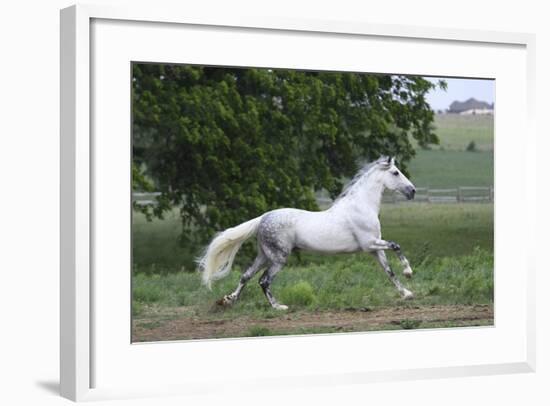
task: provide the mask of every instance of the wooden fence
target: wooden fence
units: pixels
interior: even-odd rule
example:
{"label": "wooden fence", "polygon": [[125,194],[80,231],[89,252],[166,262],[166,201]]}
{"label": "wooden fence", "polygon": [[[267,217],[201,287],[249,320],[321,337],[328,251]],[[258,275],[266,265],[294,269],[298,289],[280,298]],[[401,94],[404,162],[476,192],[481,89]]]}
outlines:
{"label": "wooden fence", "polygon": [[[462,203],[466,202],[487,203],[493,202],[494,198],[494,191],[493,187],[482,187],[461,186],[454,188],[428,188],[418,187],[414,201],[433,203]],[[397,192],[384,193],[383,200],[384,203],[395,203],[407,201],[403,195]]]}
{"label": "wooden fence", "polygon": [[133,194],[132,192],[132,197],[133,203],[142,206],[155,205],[157,196],[159,196],[162,194],[159,192],[134,192]]}
{"label": "wooden fence", "polygon": [[[417,188],[415,199],[412,201],[434,203],[466,203],[470,202],[483,203],[491,203],[494,199],[494,191],[493,187],[480,187],[460,186],[455,188],[433,188],[421,187]],[[155,205],[156,199],[161,193],[157,192],[151,193],[141,193],[137,192],[133,194],[133,201],[138,205]],[[407,202],[407,200],[400,192],[391,192],[387,191],[383,197],[383,203],[394,203]],[[333,202],[330,198],[318,195],[317,200],[321,206],[325,206]]]}
{"label": "wooden fence", "polygon": [[[494,191],[493,187],[480,187],[460,186],[455,188],[436,188],[418,187],[415,198],[412,202],[443,203],[491,203],[494,199]],[[405,196],[398,192],[386,191],[383,196],[383,203],[395,203],[408,202]],[[320,196],[316,199],[321,206],[328,206],[332,201],[329,197],[324,196]]]}

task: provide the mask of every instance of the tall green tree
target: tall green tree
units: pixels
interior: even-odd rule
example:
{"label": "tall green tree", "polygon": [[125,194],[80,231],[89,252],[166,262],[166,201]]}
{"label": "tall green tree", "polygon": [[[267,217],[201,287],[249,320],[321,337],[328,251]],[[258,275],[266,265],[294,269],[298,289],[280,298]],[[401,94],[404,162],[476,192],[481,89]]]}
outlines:
{"label": "tall green tree", "polygon": [[141,208],[150,215],[160,216],[174,206],[179,207],[186,237],[191,226],[202,240],[211,236],[214,231],[225,229],[275,208],[286,207],[316,209],[315,192],[324,188],[334,197],[341,191],[343,178],[353,175],[359,162],[374,159],[383,154],[396,156],[405,173],[407,163],[414,155],[413,138],[421,147],[439,142],[432,128],[433,113],[424,97],[434,85],[421,77],[409,76],[246,68],[229,68],[152,64],[133,64],[133,172],[134,190],[160,190],[159,204],[152,208]]}

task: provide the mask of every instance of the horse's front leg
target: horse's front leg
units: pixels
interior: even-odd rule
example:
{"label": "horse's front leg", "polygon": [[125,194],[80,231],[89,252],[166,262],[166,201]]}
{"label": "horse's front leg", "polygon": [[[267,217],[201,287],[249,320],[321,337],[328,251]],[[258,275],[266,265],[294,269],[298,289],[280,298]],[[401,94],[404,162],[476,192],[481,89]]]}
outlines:
{"label": "horse's front leg", "polygon": [[400,245],[394,242],[389,242],[390,244],[390,249],[392,249],[398,257],[400,261],[403,266],[403,275],[408,278],[412,277],[413,272],[410,266],[409,262],[406,257],[402,254],[401,250]]}
{"label": "horse's front leg", "polygon": [[371,251],[371,254],[375,257],[397,289],[404,299],[411,299],[414,297],[413,293],[404,287],[397,278],[391,268],[389,264],[384,250],[380,249],[379,250]]}
{"label": "horse's front leg", "polygon": [[373,247],[379,250],[388,250],[390,249],[394,251],[403,266],[403,275],[408,278],[412,277],[413,272],[407,259],[402,253],[401,250],[400,245],[392,241],[387,241],[380,239],[378,239],[370,243]]}

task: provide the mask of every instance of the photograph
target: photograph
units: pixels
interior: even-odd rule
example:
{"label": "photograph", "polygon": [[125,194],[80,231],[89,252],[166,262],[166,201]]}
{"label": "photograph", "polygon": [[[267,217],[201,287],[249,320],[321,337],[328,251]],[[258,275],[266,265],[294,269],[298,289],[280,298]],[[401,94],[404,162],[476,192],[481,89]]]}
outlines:
{"label": "photograph", "polygon": [[131,310],[133,343],[275,336],[365,333],[374,331],[429,329],[492,327],[494,323],[494,141],[495,82],[493,78],[456,78],[393,73],[322,71],[258,67],[214,66],[133,61],[131,65],[131,169],[132,197]]}

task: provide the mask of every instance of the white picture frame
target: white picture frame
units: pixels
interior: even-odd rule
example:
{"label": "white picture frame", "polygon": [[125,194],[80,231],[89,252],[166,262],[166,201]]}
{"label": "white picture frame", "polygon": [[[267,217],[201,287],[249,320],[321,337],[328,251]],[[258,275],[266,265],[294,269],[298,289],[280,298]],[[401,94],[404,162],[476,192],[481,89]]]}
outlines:
{"label": "white picture frame", "polygon": [[[245,36],[256,32],[279,32],[289,36],[314,33],[318,37],[336,35],[382,39],[404,39],[414,41],[436,41],[441,44],[451,44],[463,46],[511,46],[521,50],[519,57],[524,59],[526,77],[525,86],[518,90],[525,93],[525,115],[520,130],[524,131],[526,142],[520,155],[524,158],[537,149],[534,127],[534,35],[526,34],[423,27],[329,21],[255,18],[237,19],[187,16],[183,8],[159,11],[154,7],[113,8],[102,6],[77,5],[61,10],[61,246],[60,349],[61,353],[60,376],[62,396],[78,401],[98,398],[173,393],[181,394],[203,392],[209,389],[199,375],[194,382],[183,380],[166,386],[153,384],[148,388],[119,385],[94,388],[96,378],[93,372],[98,354],[94,341],[94,330],[97,326],[97,314],[93,314],[94,291],[97,287],[93,272],[95,243],[92,235],[96,226],[94,214],[94,142],[92,134],[93,87],[92,72],[94,48],[100,42],[92,43],[93,21],[107,21],[115,24],[138,25],[142,23],[166,24],[221,29],[241,29]],[[513,363],[506,359],[477,363],[474,358],[463,365],[451,364],[434,367],[411,363],[407,367],[374,370],[346,367],[334,374],[326,373],[315,374],[304,370],[299,379],[295,376],[258,377],[258,385],[267,385],[274,380],[285,385],[304,385],[369,382],[375,380],[413,379],[448,376],[462,376],[535,371],[535,293],[533,252],[521,260],[526,291],[522,293],[521,320],[525,321],[521,336],[521,357],[515,357]],[[525,244],[534,238],[532,230],[536,215],[534,194],[525,198],[529,232],[524,237]],[[271,346],[278,341],[289,343],[292,338],[271,338],[245,342],[256,347],[267,339]],[[495,201],[498,206],[499,193],[497,184],[495,190]],[[229,346],[235,348],[242,340],[233,340]],[[354,343],[365,336],[354,335]],[[503,269],[509,266],[500,262],[496,263]],[[404,340],[393,335],[391,340]],[[500,232],[498,222],[494,233]],[[526,183],[536,181],[522,178]],[[219,354],[225,350],[218,345]],[[536,184],[527,184],[534,190]],[[460,334],[455,330],[448,334]],[[497,163],[499,152],[495,152]]]}

